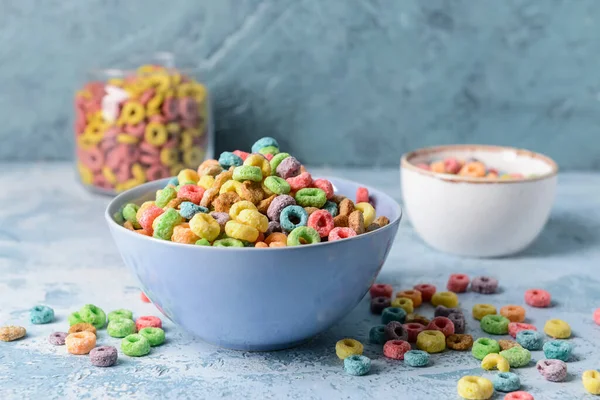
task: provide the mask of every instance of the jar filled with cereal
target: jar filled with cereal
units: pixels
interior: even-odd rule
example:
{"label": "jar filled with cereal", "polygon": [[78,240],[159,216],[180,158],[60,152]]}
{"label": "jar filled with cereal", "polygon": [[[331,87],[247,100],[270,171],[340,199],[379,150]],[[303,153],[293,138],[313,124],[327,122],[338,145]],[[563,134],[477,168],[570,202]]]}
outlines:
{"label": "jar filled with cereal", "polygon": [[75,94],[75,142],[77,170],[82,183],[94,191],[109,194],[115,194],[147,182],[176,175],[181,169],[198,167],[204,159],[213,157],[213,134],[211,110],[207,88],[188,70],[176,68],[173,56],[164,52],[145,63],[133,68],[103,69],[91,72],[89,81]]}

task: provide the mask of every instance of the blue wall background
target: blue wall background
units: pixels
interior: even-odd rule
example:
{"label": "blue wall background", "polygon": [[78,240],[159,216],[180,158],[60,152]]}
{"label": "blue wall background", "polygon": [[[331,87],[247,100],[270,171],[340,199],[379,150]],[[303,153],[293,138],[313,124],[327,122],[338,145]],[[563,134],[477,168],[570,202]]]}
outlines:
{"label": "blue wall background", "polygon": [[308,164],[395,165],[401,153],[425,145],[460,142],[476,142],[520,146],[547,153],[566,169],[600,169],[600,1],[534,0],[198,0],[21,0],[1,3],[0,24],[0,160],[50,160],[71,158],[71,98],[89,68],[117,62],[136,53],[163,50],[175,51],[183,61],[201,67],[215,98],[218,150],[250,146],[256,137],[272,134]]}

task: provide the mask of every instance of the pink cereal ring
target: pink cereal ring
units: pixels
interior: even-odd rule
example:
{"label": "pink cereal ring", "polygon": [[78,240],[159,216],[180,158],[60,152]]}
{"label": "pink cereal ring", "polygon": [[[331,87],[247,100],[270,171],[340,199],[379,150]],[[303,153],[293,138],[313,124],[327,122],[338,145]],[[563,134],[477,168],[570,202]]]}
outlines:
{"label": "pink cereal ring", "polygon": [[116,138],[121,132],[122,131],[118,128],[116,127],[112,127],[110,128],[105,130],[104,137],[105,138]]}
{"label": "pink cereal ring", "polygon": [[457,159],[453,157],[449,157],[444,160],[444,168],[446,173],[453,174],[458,174],[458,173],[462,167],[462,165]]}
{"label": "pink cereal ring", "polygon": [[383,351],[384,357],[399,360],[403,360],[405,353],[411,350],[411,345],[407,341],[401,340],[389,340],[384,344]]}
{"label": "pink cereal ring", "polygon": [[129,134],[138,138],[142,138],[144,135],[146,127],[146,124],[142,122],[135,125],[127,125],[125,128],[125,132],[129,133]]}
{"label": "pink cereal ring", "polygon": [[173,97],[170,96],[165,99],[163,104],[162,109],[164,115],[168,120],[172,120],[176,118],[178,114],[178,106],[177,99]]}
{"label": "pink cereal ring", "polygon": [[180,123],[182,127],[183,127],[186,129],[197,129],[200,124],[199,119],[182,119]]}
{"label": "pink cereal ring", "polygon": [[180,99],[179,98],[179,102],[178,106],[179,110],[179,115],[184,119],[190,120],[197,119],[198,115],[198,105],[194,98],[190,97],[185,97]]}
{"label": "pink cereal ring", "polygon": [[97,148],[92,148],[86,151],[80,151],[80,159],[83,164],[90,168],[93,172],[97,172],[101,170],[101,169],[104,164],[104,156],[101,151]]}
{"label": "pink cereal ring", "polygon": [[174,148],[179,147],[179,139],[175,137],[166,142],[164,145],[165,148]]}
{"label": "pink cereal ring", "polygon": [[113,149],[117,144],[116,140],[111,138],[105,138],[107,139],[102,140],[99,145],[100,150],[101,150],[106,153],[107,152]]}
{"label": "pink cereal ring", "polygon": [[391,298],[393,293],[393,288],[391,285],[387,284],[373,284],[370,289],[370,292],[371,298],[380,297],[382,297]]}
{"label": "pink cereal ring", "polygon": [[331,182],[325,179],[317,179],[313,181],[312,186],[313,186],[320,189],[324,191],[326,195],[326,197],[329,201],[334,195],[334,191],[333,186]]}
{"label": "pink cereal ring", "polygon": [[522,391],[518,391],[516,392],[512,392],[507,394],[504,398],[504,400],[535,400],[533,396],[530,393]]}
{"label": "pink cereal ring", "polygon": [[508,326],[509,335],[515,338],[518,332],[524,330],[532,330],[537,331],[537,328],[533,325],[525,323],[514,322],[510,322]]}
{"label": "pink cereal ring", "polygon": [[147,327],[162,328],[162,322],[158,317],[152,316],[141,316],[135,321],[138,332],[142,329]]}
{"label": "pink cereal ring", "polygon": [[236,150],[232,152],[232,153],[240,157],[243,161],[247,160],[245,159],[251,154],[240,150]]}
{"label": "pink cereal ring", "polygon": [[165,124],[167,121],[167,119],[162,115],[158,114],[150,117],[149,118],[149,122],[152,122],[161,124]]}
{"label": "pink cereal ring", "polygon": [[368,204],[369,200],[369,192],[367,188],[363,187],[359,187],[356,192],[356,203],[367,202]]}
{"label": "pink cereal ring", "polygon": [[170,176],[170,172],[168,168],[162,165],[158,164],[154,164],[149,167],[146,171],[146,176],[148,181],[152,181],[168,177]]}
{"label": "pink cereal ring", "polygon": [[353,229],[344,227],[337,227],[333,229],[329,233],[328,237],[328,241],[333,241],[345,239],[356,236],[356,233]]}
{"label": "pink cereal ring", "polygon": [[447,290],[457,293],[461,293],[466,292],[467,288],[469,284],[470,280],[468,276],[464,274],[452,274],[449,278],[447,285]]}
{"label": "pink cereal ring", "polygon": [[322,238],[327,237],[334,228],[334,221],[332,215],[328,211],[324,210],[319,210],[312,213],[309,217],[307,222],[307,226],[312,228],[316,230]]}
{"label": "pink cereal ring", "polygon": [[550,293],[544,290],[540,289],[530,289],[525,292],[525,302],[529,305],[533,307],[537,307],[541,308],[545,307],[549,307],[551,303],[551,297]]}
{"label": "pink cereal ring", "polygon": [[155,219],[164,212],[164,210],[154,205],[150,205],[143,211],[138,219],[138,222],[143,229],[151,235],[153,234],[152,224]]}
{"label": "pink cereal ring", "polygon": [[145,142],[140,143],[139,147],[142,153],[142,154],[146,154],[155,155],[158,157],[160,153],[160,149],[151,144],[144,141]]}
{"label": "pink cereal ring", "polygon": [[154,88],[150,88],[145,91],[142,94],[139,99],[139,102],[144,105],[145,105],[155,96],[156,92]]}
{"label": "pink cereal ring", "polygon": [[124,182],[128,180],[132,177],[131,170],[131,166],[132,164],[123,163],[118,166],[115,171],[115,175],[118,182]]}
{"label": "pink cereal ring", "polygon": [[593,315],[594,322],[598,325],[600,325],[600,308],[599,308],[597,309],[596,309]]}
{"label": "pink cereal ring", "polygon": [[416,167],[424,170],[429,170],[427,171],[431,170],[430,166],[428,164],[422,163],[420,163],[415,165]]}
{"label": "pink cereal ring", "polygon": [[290,184],[292,192],[293,191],[297,191],[301,189],[309,187],[312,183],[312,178],[310,174],[311,173],[305,172],[297,176],[286,179],[289,185]]}
{"label": "pink cereal ring", "polygon": [[196,185],[188,184],[189,185],[184,185],[180,187],[177,195],[178,198],[187,199],[191,202],[198,205],[202,199],[203,195],[204,195],[205,189],[200,186]]}
{"label": "pink cereal ring", "polygon": [[142,164],[149,165],[156,164],[160,164],[160,159],[158,154],[146,154],[142,153],[139,160]]}
{"label": "pink cereal ring", "polygon": [[93,182],[94,186],[106,189],[112,189],[113,185],[105,178],[103,174],[99,174],[94,176]]}

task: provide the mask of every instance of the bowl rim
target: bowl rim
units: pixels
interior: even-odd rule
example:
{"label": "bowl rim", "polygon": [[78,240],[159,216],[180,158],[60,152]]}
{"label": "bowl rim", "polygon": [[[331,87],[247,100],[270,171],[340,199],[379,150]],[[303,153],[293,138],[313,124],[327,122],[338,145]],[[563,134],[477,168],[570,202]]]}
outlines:
{"label": "bowl rim", "polygon": [[124,233],[141,240],[149,240],[158,242],[168,246],[172,246],[188,248],[195,248],[199,251],[210,249],[209,251],[250,251],[254,252],[263,251],[296,251],[308,248],[314,248],[318,246],[335,246],[341,243],[346,243],[388,230],[399,224],[403,216],[402,207],[393,197],[382,191],[354,181],[342,178],[327,176],[320,176],[317,178],[332,180],[339,182],[344,182],[359,186],[365,187],[370,191],[372,190],[388,198],[391,203],[396,208],[397,216],[394,220],[390,220],[389,224],[379,229],[349,238],[332,242],[321,242],[306,246],[291,246],[268,248],[242,247],[229,247],[199,246],[169,241],[159,239],[149,236],[139,234],[124,227],[115,220],[109,211],[117,204],[123,202],[123,198],[127,197],[133,192],[140,192],[138,196],[151,192],[150,187],[164,187],[172,177],[149,182],[124,191],[112,199],[106,207],[104,214],[108,225],[114,224],[115,229],[123,229]]}
{"label": "bowl rim", "polygon": [[[444,145],[425,147],[408,152],[402,155],[400,163],[401,169],[407,169],[426,176],[449,182],[458,182],[478,184],[519,184],[548,179],[557,175],[559,169],[557,163],[551,158],[543,154],[520,148],[508,146],[473,144],[456,144],[452,145]],[[550,166],[551,170],[544,174],[517,179],[483,178],[462,176],[451,174],[439,173],[417,167],[411,160],[414,156],[429,155],[451,150],[473,151],[477,150],[491,152],[510,151],[515,152],[519,156],[527,157],[543,161]]]}

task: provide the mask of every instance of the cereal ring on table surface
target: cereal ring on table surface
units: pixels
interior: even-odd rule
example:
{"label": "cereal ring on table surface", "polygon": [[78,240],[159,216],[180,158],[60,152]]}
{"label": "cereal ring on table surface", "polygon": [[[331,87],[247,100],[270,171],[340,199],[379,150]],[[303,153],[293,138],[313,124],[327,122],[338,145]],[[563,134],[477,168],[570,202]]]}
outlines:
{"label": "cereal ring on table surface", "polygon": [[151,327],[162,328],[162,322],[160,318],[153,316],[142,316],[138,318],[137,318],[135,322],[138,331],[146,327]]}
{"label": "cereal ring on table surface", "polygon": [[117,349],[112,346],[101,346],[91,350],[89,354],[90,358],[91,364],[98,367],[109,367],[115,365],[117,361],[118,357]]}
{"label": "cereal ring on table surface", "polygon": [[484,177],[486,174],[486,169],[484,164],[478,161],[469,162],[464,165],[459,171],[458,175],[462,176],[475,177]]}
{"label": "cereal ring on table surface", "polygon": [[472,309],[472,315],[474,319],[479,320],[480,320],[487,315],[496,315],[497,311],[496,307],[490,304],[475,304]]}
{"label": "cereal ring on table surface", "polygon": [[283,233],[279,232],[273,232],[265,238],[265,243],[270,245],[271,244],[275,242],[286,243],[287,243],[287,237],[288,236]]}
{"label": "cereal ring on table surface", "polygon": [[569,361],[572,352],[573,346],[569,342],[562,340],[552,340],[543,344],[543,348],[544,354],[547,359],[557,359],[565,362]]}
{"label": "cereal ring on table surface", "polygon": [[458,307],[458,298],[456,294],[452,292],[436,292],[431,299],[431,304],[434,306],[442,305],[449,308]]}
{"label": "cereal ring on table surface", "polygon": [[422,295],[420,291],[416,290],[403,290],[405,291],[401,291],[396,294],[396,298],[406,298],[411,300],[412,302],[413,307],[419,307],[422,303]]}
{"label": "cereal ring on table surface", "polygon": [[138,212],[140,207],[135,204],[131,203],[127,203],[129,204],[126,204],[122,211],[123,218],[127,221],[128,221],[132,223],[134,227],[139,228],[140,228],[140,226],[137,220],[136,216]]}
{"label": "cereal ring on table surface", "polygon": [[419,323],[413,322],[409,322],[411,323],[405,323],[403,326],[406,331],[408,336],[407,341],[410,343],[415,343],[418,335],[421,332],[427,328],[423,325]]}
{"label": "cereal ring on table surface", "polygon": [[83,355],[87,354],[95,347],[96,343],[96,335],[88,331],[80,331],[82,332],[71,333],[65,338],[65,342],[67,350],[70,354],[79,355]]}
{"label": "cereal ring on table surface", "polygon": [[446,341],[445,337],[443,333],[437,330],[425,330],[418,334],[416,343],[417,349],[425,351],[429,353],[438,353],[443,351],[446,347]]}
{"label": "cereal ring on table surface", "polygon": [[345,239],[352,237],[357,236],[356,232],[352,229],[347,227],[334,227],[330,232],[328,236],[328,241],[332,242],[333,241]]}
{"label": "cereal ring on table surface", "polygon": [[493,396],[494,388],[492,382],[486,378],[475,376],[464,376],[457,382],[457,392],[462,398],[472,400],[485,400],[489,399]]}
{"label": "cereal ring on table surface", "polygon": [[65,340],[68,334],[69,333],[63,332],[53,332],[48,338],[49,343],[58,346],[65,345]]}
{"label": "cereal ring on table surface", "polygon": [[259,231],[255,228],[232,220],[227,222],[225,226],[225,233],[231,238],[232,238],[249,242],[255,242],[259,236]]}
{"label": "cereal ring on table surface", "polygon": [[[336,228],[339,227],[348,228],[349,223],[348,218],[348,216],[345,216],[339,215],[335,217],[334,218],[334,225]],[[356,235],[356,234],[353,230],[354,234],[355,237]]]}
{"label": "cereal ring on table surface", "polygon": [[170,240],[173,234],[174,227],[179,224],[183,222],[183,218],[178,211],[172,208],[168,208],[164,213],[159,216],[154,220],[152,225],[153,231],[153,237],[164,240]]}
{"label": "cereal ring on table surface", "polygon": [[584,387],[587,392],[596,395],[600,395],[600,372],[593,370],[586,370],[582,375],[582,382]]}
{"label": "cereal ring on table surface", "polygon": [[333,186],[331,182],[325,179],[317,179],[312,182],[312,186],[316,188],[320,189],[324,191],[326,195],[326,199],[329,200],[333,197],[334,193],[334,191]]}
{"label": "cereal ring on table surface", "polygon": [[402,308],[394,307],[386,307],[382,312],[382,324],[387,324],[393,321],[397,321],[404,324],[406,317],[407,313]]}
{"label": "cereal ring on table surface", "polygon": [[323,190],[316,188],[304,188],[296,191],[295,199],[297,204],[303,207],[312,207],[321,208],[325,203],[327,201],[325,192]]}
{"label": "cereal ring on table surface", "polygon": [[511,392],[515,391],[519,389],[521,385],[519,376],[517,374],[506,371],[507,372],[501,372],[494,376],[493,381],[494,389],[498,391],[505,392]]}
{"label": "cereal ring on table surface", "polygon": [[139,334],[145,337],[149,342],[151,347],[162,345],[165,341],[165,333],[163,329],[155,327],[147,327],[140,329]]}
{"label": "cereal ring on table surface", "polygon": [[402,323],[398,321],[392,321],[386,324],[384,329],[385,337],[386,341],[393,340],[402,340],[406,341],[408,338],[408,334]]}
{"label": "cereal ring on table surface", "polygon": [[244,181],[248,180],[256,182],[262,182],[263,176],[260,168],[255,166],[243,165],[244,166],[239,166],[234,169],[233,174],[233,179],[240,181]]}
{"label": "cereal ring on table surface", "polygon": [[500,353],[500,347],[497,341],[489,338],[479,338],[473,342],[472,349],[472,354],[476,359],[481,360],[487,355],[493,353]]}
{"label": "cereal ring on table surface", "polygon": [[409,323],[414,322],[419,323],[425,326],[429,325],[430,319],[427,318],[419,314],[413,313],[408,313],[406,318],[406,322]]}
{"label": "cereal ring on table surface", "polygon": [[301,174],[300,167],[301,169],[301,164],[294,156],[289,156],[282,159],[277,166],[275,171],[277,175],[286,180],[297,176]]}
{"label": "cereal ring on table surface", "polygon": [[521,347],[517,342],[512,340],[501,339],[499,340],[498,341],[498,345],[499,344],[502,351],[505,350],[507,350],[513,347]]}
{"label": "cereal ring on table surface", "polygon": [[558,319],[552,319],[548,320],[544,326],[544,331],[547,335],[556,339],[565,339],[571,337],[571,329],[568,323],[562,320]]}
{"label": "cereal ring on table surface", "polygon": [[536,368],[541,375],[547,380],[553,382],[561,382],[566,378],[567,374],[567,364],[561,360],[555,359],[545,360],[541,360],[536,363]]}
{"label": "cereal ring on table surface", "polygon": [[323,207],[323,209],[330,213],[333,216],[331,217],[336,217],[338,214],[338,208],[337,204],[331,201],[327,201]]}
{"label": "cereal ring on table surface", "polygon": [[245,247],[243,242],[237,239],[231,238],[226,238],[217,240],[213,243],[213,247]]}
{"label": "cereal ring on table surface", "polygon": [[30,311],[30,320],[32,324],[46,324],[52,322],[54,319],[54,310],[47,306],[39,305],[35,305]]}
{"label": "cereal ring on table surface", "polygon": [[370,290],[369,290],[371,298],[380,297],[382,297],[391,298],[393,293],[393,288],[391,285],[387,284],[373,284],[370,288]]}
{"label": "cereal ring on table surface", "polygon": [[428,284],[421,284],[413,286],[413,289],[418,291],[421,293],[421,297],[423,302],[430,302],[433,296],[436,292],[436,288],[434,285]]}
{"label": "cereal ring on table surface", "polygon": [[284,209],[290,206],[296,205],[296,202],[294,198],[288,195],[279,195],[272,201],[268,208],[267,215],[269,219],[273,221],[280,222],[280,215]]}
{"label": "cereal ring on table surface", "polygon": [[362,355],[363,351],[363,345],[358,341],[354,339],[347,338],[338,341],[335,346],[336,350],[336,355],[342,360],[352,355]]}
{"label": "cereal ring on table surface", "polygon": [[80,315],[79,316],[79,312],[74,312],[70,314],[69,313],[68,320],[70,326],[83,322]]}
{"label": "cereal ring on table surface", "polygon": [[81,322],[70,326],[69,331],[68,329],[68,334],[75,333],[86,331],[90,332],[96,335],[97,329],[92,324],[83,322]]}
{"label": "cereal ring on table surface", "polygon": [[[233,167],[237,167],[243,165],[244,162],[241,157],[238,156],[230,152],[222,152],[219,157],[218,162],[220,166],[224,169],[228,169],[233,166]],[[200,175],[200,170],[199,173]]]}
{"label": "cereal ring on table surface", "polygon": [[385,330],[385,325],[378,325],[373,327],[372,327],[369,332],[369,342],[375,344],[379,344],[383,345],[387,340],[386,341]]}
{"label": "cereal ring on table surface", "polygon": [[411,299],[408,298],[398,297],[394,299],[393,298],[391,305],[393,307],[401,308],[402,309],[407,313],[411,313],[414,311],[414,307]]}
{"label": "cereal ring on table surface", "polygon": [[219,224],[211,215],[203,213],[196,213],[193,217],[189,222],[190,228],[194,234],[196,234],[199,238],[203,238],[211,242],[217,238],[221,232],[221,227]]}
{"label": "cereal ring on table surface", "polygon": [[544,290],[540,289],[530,289],[525,292],[525,303],[533,307],[537,307],[542,308],[551,306],[551,297],[550,293]]}
{"label": "cereal ring on table surface", "polygon": [[82,321],[92,324],[97,330],[103,328],[106,323],[106,315],[104,311],[100,308],[94,305],[90,304],[86,304],[79,310],[79,314]]}
{"label": "cereal ring on table surface", "polygon": [[516,392],[508,393],[504,398],[504,400],[534,400],[533,396],[527,392],[522,391],[518,391]]}
{"label": "cereal ring on table surface", "polygon": [[367,188],[363,187],[359,187],[356,192],[356,203],[366,202],[367,204],[369,201],[369,192]]}
{"label": "cereal ring on table surface", "polygon": [[509,335],[515,338],[518,332],[524,330],[532,330],[537,331],[537,328],[533,325],[525,323],[517,322],[511,322],[508,327],[509,331]]}
{"label": "cereal ring on table surface", "polygon": [[287,232],[291,232],[296,228],[302,226],[306,226],[308,220],[308,216],[306,212],[302,207],[294,205],[290,205],[282,210],[279,216],[279,220],[282,230]]}
{"label": "cereal ring on table surface", "polygon": [[390,340],[385,343],[383,347],[383,353],[384,357],[393,359],[402,360],[404,359],[404,354],[411,350],[411,345],[407,342],[403,340]]}
{"label": "cereal ring on table surface", "polygon": [[290,186],[292,191],[297,191],[305,188],[309,188],[312,183],[312,177],[308,172],[304,172],[299,175],[294,177],[288,178],[286,180]]}
{"label": "cereal ring on table surface", "polygon": [[525,310],[523,307],[516,305],[508,305],[500,308],[500,315],[501,315],[507,318],[512,322],[523,322],[525,319]]}
{"label": "cereal ring on table surface", "polygon": [[20,339],[26,335],[26,330],[24,327],[8,325],[9,326],[4,326],[0,327],[0,341],[8,342]]}
{"label": "cereal ring on table surface", "polygon": [[[192,219],[196,214],[201,213],[208,213],[209,209],[205,207],[197,205],[193,203],[188,201],[180,202],[179,208],[179,212],[182,217],[188,220]],[[227,213],[222,213],[225,214]]]}
{"label": "cereal ring on table surface", "polygon": [[195,204],[199,204],[201,201],[205,191],[205,189],[200,186],[190,184],[184,185],[180,187],[176,197],[180,198],[185,199]]}
{"label": "cereal ring on table surface", "polygon": [[496,368],[501,372],[508,372],[510,368],[508,361],[504,357],[499,354],[495,353],[490,353],[484,357],[481,363],[481,367],[485,370],[490,370]]}
{"label": "cereal ring on table surface", "polygon": [[465,351],[470,349],[473,345],[473,336],[466,334],[451,334],[446,339],[446,346],[450,349],[458,351]]}
{"label": "cereal ring on table surface", "polygon": [[544,342],[544,338],[542,334],[534,330],[522,330],[517,333],[516,338],[517,342],[524,348],[528,350],[541,350],[543,346]]}
{"label": "cereal ring on table surface", "polygon": [[279,144],[278,144],[277,140],[271,137],[263,137],[259,139],[252,145],[251,149],[252,153],[258,153],[260,149],[264,148],[265,147],[273,146],[279,148]]}
{"label": "cereal ring on table surface", "polygon": [[436,317],[432,319],[427,327],[427,330],[435,330],[439,331],[443,333],[445,337],[454,334],[454,325],[451,320],[445,317]]}
{"label": "cereal ring on table surface", "polygon": [[[260,201],[257,206],[258,211],[265,215],[267,215],[268,209],[269,208],[271,204],[277,196],[278,195],[272,195]],[[277,223],[277,224],[279,223],[275,221],[271,221]]]}
{"label": "cereal ring on table surface", "polygon": [[330,213],[325,210],[318,210],[309,215],[307,222],[307,226],[312,228],[316,230],[322,238],[329,236],[330,232],[334,229],[334,225],[333,218]]}
{"label": "cereal ring on table surface", "polygon": [[531,354],[528,350],[523,348],[519,345],[500,352],[500,354],[507,359],[511,368],[516,368],[520,367],[527,366],[531,360]]}
{"label": "cereal ring on table surface", "polygon": [[366,375],[370,371],[371,365],[371,361],[368,357],[361,355],[355,355],[357,354],[348,356],[344,360],[344,371],[349,374],[355,376],[361,376]]}
{"label": "cereal ring on table surface", "polygon": [[459,293],[466,292],[469,284],[470,280],[468,276],[464,274],[452,274],[449,278],[447,285],[447,289],[452,292]]}
{"label": "cereal ring on table surface", "polygon": [[351,213],[348,217],[348,224],[349,228],[355,231],[357,235],[363,234],[365,231],[364,217],[362,213],[358,210],[356,210]]}
{"label": "cereal ring on table surface", "polygon": [[466,321],[464,315],[465,314],[459,313],[450,313],[447,318],[453,323],[454,327],[454,332],[460,334],[464,333],[466,328]]}
{"label": "cereal ring on table surface", "polygon": [[367,203],[356,203],[355,206],[355,210],[356,210],[360,211],[363,215],[364,223],[365,227],[371,225],[374,221],[376,217],[376,213],[375,209],[371,204]]}
{"label": "cereal ring on table surface", "polygon": [[498,335],[503,335],[508,333],[508,325],[510,322],[507,318],[500,315],[486,315],[481,319],[480,326],[483,331],[487,333]]}
{"label": "cereal ring on table surface", "polygon": [[121,318],[128,319],[133,319],[133,315],[132,311],[125,309],[116,309],[118,310],[111,311],[107,316],[107,318],[109,322],[116,319],[123,319]]}
{"label": "cereal ring on table surface", "polygon": [[251,154],[244,160],[243,165],[246,166],[258,167],[261,172],[261,177],[267,177],[271,175],[271,167],[269,162],[263,155],[257,154]]}
{"label": "cereal ring on table surface", "polygon": [[229,212],[233,204],[234,204],[240,201],[240,197],[234,192],[226,192],[219,195],[212,203],[213,207],[216,212]]}
{"label": "cereal ring on table surface", "polygon": [[177,197],[177,193],[176,189],[168,186],[163,189],[157,191],[156,196],[155,205],[158,207],[164,207],[171,200]]}
{"label": "cereal ring on table surface", "polygon": [[313,244],[318,243],[321,241],[319,233],[314,229],[310,227],[304,226],[298,226],[291,231],[288,236],[287,241],[287,246],[297,246],[307,244]]}
{"label": "cereal ring on table surface", "polygon": [[449,308],[442,305],[437,305],[434,311],[434,317],[440,317],[438,316],[447,317],[451,314],[454,313],[462,314],[462,313],[461,309],[452,307],[453,308]]}
{"label": "cereal ring on table surface", "polygon": [[404,361],[406,365],[413,367],[424,367],[428,365],[430,356],[427,352],[419,350],[410,350],[404,354]]}
{"label": "cereal ring on table surface", "polygon": [[256,210],[248,209],[243,209],[238,213],[236,220],[239,222],[252,227],[263,233],[267,231],[269,222],[267,217],[262,214]]}
{"label": "cereal ring on table surface", "polygon": [[131,334],[122,339],[121,344],[121,349],[124,354],[135,357],[143,356],[147,355],[150,351],[150,344],[148,340],[143,336],[139,334]]}
{"label": "cereal ring on table surface", "polygon": [[289,183],[282,178],[275,176],[267,176],[264,181],[264,185],[273,193],[278,195],[283,194],[288,194],[291,190]]}
{"label": "cereal ring on table surface", "polygon": [[133,320],[121,318],[121,319],[112,320],[108,323],[107,330],[108,335],[112,337],[118,338],[122,338],[137,332],[136,324]]}

